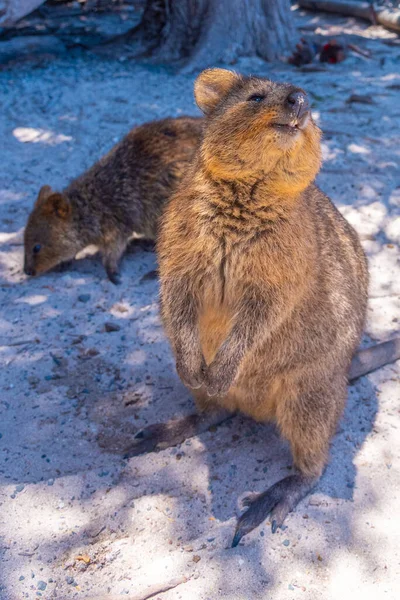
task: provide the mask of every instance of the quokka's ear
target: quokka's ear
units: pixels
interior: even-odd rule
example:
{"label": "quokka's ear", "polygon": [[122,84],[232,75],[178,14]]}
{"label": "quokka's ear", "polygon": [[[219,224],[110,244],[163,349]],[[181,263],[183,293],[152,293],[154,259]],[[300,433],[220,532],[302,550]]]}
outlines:
{"label": "quokka's ear", "polygon": [[62,219],[66,219],[70,217],[72,210],[71,205],[67,197],[60,193],[56,193],[52,192],[44,201],[41,205],[42,214],[47,215],[55,215]]}
{"label": "quokka's ear", "polygon": [[35,206],[39,206],[44,203],[53,192],[52,188],[48,185],[45,185],[40,188],[37,199],[35,203]]}
{"label": "quokka's ear", "polygon": [[236,82],[240,80],[241,76],[234,72],[225,69],[215,68],[203,71],[197,78],[195,82],[194,92],[196,102],[200,109],[207,115],[224,99]]}

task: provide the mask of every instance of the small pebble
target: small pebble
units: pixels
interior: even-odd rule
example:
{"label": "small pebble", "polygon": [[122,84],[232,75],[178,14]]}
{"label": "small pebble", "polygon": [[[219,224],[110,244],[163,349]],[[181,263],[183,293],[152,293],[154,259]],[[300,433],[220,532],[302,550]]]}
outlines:
{"label": "small pebble", "polygon": [[47,583],[43,581],[39,581],[37,585],[38,590],[42,591],[46,590],[47,586]]}
{"label": "small pebble", "polygon": [[283,541],[283,545],[287,547],[288,546],[290,545],[290,540],[287,539]]}
{"label": "small pebble", "polygon": [[100,352],[99,351],[97,348],[90,348],[85,351],[85,356],[89,357],[93,357],[99,355]]}
{"label": "small pebble", "polygon": [[66,583],[70,585],[74,584],[74,578],[70,576],[67,576],[66,579]]}
{"label": "small pebble", "polygon": [[54,482],[54,479],[49,479],[47,483],[48,486],[53,486]]}
{"label": "small pebble", "polygon": [[116,332],[120,330],[121,328],[121,326],[115,323],[111,322],[107,322],[104,324],[104,328],[106,332]]}
{"label": "small pebble", "polygon": [[91,296],[90,294],[82,294],[78,296],[78,300],[83,303],[87,303],[90,300]]}
{"label": "small pebble", "polygon": [[291,584],[289,584],[288,587],[289,590],[294,590],[295,589],[293,585]]}
{"label": "small pebble", "polygon": [[15,489],[16,490],[14,491],[18,493],[23,491],[25,487],[25,485],[23,484],[18,484]]}
{"label": "small pebble", "polygon": [[201,559],[202,558],[198,555],[194,555],[192,559],[194,561],[192,562],[198,563]]}
{"label": "small pebble", "polygon": [[25,577],[21,575],[19,578],[19,581],[22,581],[26,578]]}
{"label": "small pebble", "polygon": [[57,366],[61,366],[61,360],[56,356],[51,353],[50,354],[53,361]]}

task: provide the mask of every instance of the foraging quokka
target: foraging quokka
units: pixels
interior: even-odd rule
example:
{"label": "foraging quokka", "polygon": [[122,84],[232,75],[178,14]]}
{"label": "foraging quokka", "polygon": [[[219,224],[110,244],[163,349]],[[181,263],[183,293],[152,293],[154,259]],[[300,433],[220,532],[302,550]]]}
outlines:
{"label": "foraging quokka", "polygon": [[[162,219],[158,243],[162,319],[176,359],[178,375],[192,392],[203,415],[210,410],[213,423],[222,421],[222,411],[240,411],[259,421],[275,421],[283,436],[289,440],[297,473],[280,480],[260,496],[248,500],[248,509],[239,520],[233,541],[234,546],[271,513],[272,531],[281,526],[286,516],[315,485],[327,464],[330,443],[345,404],[348,378],[359,376],[400,357],[400,340],[359,353],[350,370],[351,360],[362,333],[366,313],[368,280],[367,262],[356,233],[332,203],[313,182],[320,168],[320,131],[312,119],[306,92],[292,85],[275,83],[263,78],[242,76],[223,69],[204,70],[195,83],[195,100],[206,116],[202,143],[188,175],[169,202]],[[205,429],[207,418],[193,416],[164,425],[154,425],[138,433],[127,455],[180,443],[185,438]]]}
{"label": "foraging quokka", "polygon": [[76,254],[88,245],[96,245],[100,249],[108,277],[114,283],[119,283],[119,262],[130,240],[135,236],[152,240],[156,238],[158,219],[165,203],[176,188],[187,168],[199,143],[202,129],[202,118],[181,117],[175,119],[171,118],[147,123],[134,129],[106,155],[86,172],[76,179],[61,193],[55,192],[47,185],[41,188],[25,230],[25,255],[24,270],[27,275],[36,275],[44,272],[63,262],[74,258]]}

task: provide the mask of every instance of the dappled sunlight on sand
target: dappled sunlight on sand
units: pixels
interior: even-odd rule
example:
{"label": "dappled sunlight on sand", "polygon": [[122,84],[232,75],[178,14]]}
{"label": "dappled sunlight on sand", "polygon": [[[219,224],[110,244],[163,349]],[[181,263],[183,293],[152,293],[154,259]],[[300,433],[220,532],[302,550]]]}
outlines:
{"label": "dappled sunlight on sand", "polygon": [[19,142],[26,143],[41,143],[51,145],[57,145],[66,142],[72,141],[74,139],[70,136],[67,136],[62,134],[58,134],[50,130],[46,130],[37,128],[23,127],[18,127],[13,130],[13,135]]}
{"label": "dappled sunlight on sand", "polygon": [[12,191],[8,189],[0,189],[0,204],[14,203],[25,199],[27,194],[23,192],[24,191],[18,192]]}
{"label": "dappled sunlight on sand", "polygon": [[35,305],[41,304],[47,301],[48,297],[44,295],[33,295],[29,296],[26,296],[17,300],[16,302],[19,303],[23,303],[28,304],[32,306],[37,306]]}
{"label": "dappled sunlight on sand", "polygon": [[347,146],[348,151],[349,151],[355,154],[370,154],[371,150],[364,145],[357,144],[353,143],[352,143]]}

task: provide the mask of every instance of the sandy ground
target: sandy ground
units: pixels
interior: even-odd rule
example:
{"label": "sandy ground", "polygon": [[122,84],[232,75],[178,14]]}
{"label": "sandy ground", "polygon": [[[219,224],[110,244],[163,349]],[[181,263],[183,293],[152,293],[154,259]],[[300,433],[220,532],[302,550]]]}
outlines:
{"label": "sandy ground", "polygon": [[[400,364],[391,365],[350,387],[348,407],[332,446],[331,462],[317,489],[287,519],[285,529],[272,536],[268,521],[247,537],[237,549],[229,549],[240,497],[247,491],[262,491],[290,471],[290,452],[273,427],[240,418],[173,449],[124,461],[121,451],[135,431],[149,423],[192,412],[194,403],[178,379],[160,323],[157,302],[158,282],[145,275],[156,268],[154,253],[141,245],[134,246],[123,262],[123,284],[117,288],[107,281],[97,257],[76,261],[70,269],[29,280],[22,273],[24,224],[40,184],[61,188],[110,148],[132,126],[159,116],[197,113],[192,97],[193,78],[117,60],[75,55],[48,63],[14,68],[0,74],[1,218],[0,249],[1,281],[0,353],[1,368],[0,425],[0,600],[90,598],[94,600],[146,598],[149,586],[180,585],[153,597],[165,600],[323,599],[398,598],[400,575],[400,447],[399,424]],[[235,68],[298,83],[311,93],[315,116],[324,131],[324,166],[318,181],[359,231],[369,258],[372,279],[366,341],[387,339],[399,331],[400,305],[400,47],[388,47],[382,41],[360,38],[359,44],[372,50],[372,60],[352,55],[343,63],[309,74],[284,65],[272,67],[258,61],[242,60]],[[337,19],[338,29],[358,33],[354,22]],[[348,102],[352,94],[364,95],[372,103]],[[326,29],[326,21],[308,16],[306,21]],[[116,323],[118,331],[106,332],[105,322]]]}

